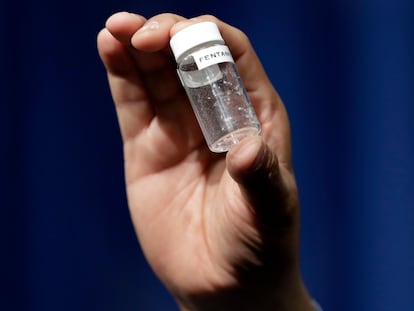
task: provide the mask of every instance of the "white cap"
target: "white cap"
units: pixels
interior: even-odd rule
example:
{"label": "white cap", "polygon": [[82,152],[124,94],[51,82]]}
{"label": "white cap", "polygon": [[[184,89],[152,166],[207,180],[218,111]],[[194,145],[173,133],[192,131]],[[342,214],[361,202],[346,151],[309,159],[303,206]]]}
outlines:
{"label": "white cap", "polygon": [[213,41],[220,41],[224,43],[223,39],[216,24],[212,22],[202,22],[191,25],[183,29],[178,32],[171,38],[170,42],[170,46],[174,55],[176,60],[186,51],[201,44]]}

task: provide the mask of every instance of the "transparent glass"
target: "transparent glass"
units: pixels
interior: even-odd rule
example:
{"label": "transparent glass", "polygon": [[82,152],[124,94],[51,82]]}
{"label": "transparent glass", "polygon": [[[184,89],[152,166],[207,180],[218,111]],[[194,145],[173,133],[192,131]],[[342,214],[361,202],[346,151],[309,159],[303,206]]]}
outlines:
{"label": "transparent glass", "polygon": [[259,135],[260,131],[260,126],[255,112],[240,78],[234,63],[230,62],[226,62],[212,65],[200,70],[198,70],[193,58],[190,54],[178,63],[178,73],[188,96],[197,119],[208,146],[212,152],[225,152],[229,150],[231,146],[239,142],[247,136]]}

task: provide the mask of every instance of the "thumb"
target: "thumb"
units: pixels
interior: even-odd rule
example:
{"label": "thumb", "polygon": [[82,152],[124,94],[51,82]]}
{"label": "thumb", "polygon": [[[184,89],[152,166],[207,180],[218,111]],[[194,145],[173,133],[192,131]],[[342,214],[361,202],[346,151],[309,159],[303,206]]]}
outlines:
{"label": "thumb", "polygon": [[299,205],[296,186],[292,172],[280,166],[276,153],[264,142],[262,137],[255,136],[244,139],[230,150],[226,157],[227,168],[230,175],[239,186],[242,193],[256,215],[259,226],[266,230],[281,232],[286,230],[291,231],[297,222]]}

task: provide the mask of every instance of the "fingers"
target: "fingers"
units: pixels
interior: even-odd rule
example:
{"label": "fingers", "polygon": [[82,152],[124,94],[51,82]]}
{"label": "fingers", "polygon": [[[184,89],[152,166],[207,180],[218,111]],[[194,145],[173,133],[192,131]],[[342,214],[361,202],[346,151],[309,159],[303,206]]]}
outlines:
{"label": "fingers", "polygon": [[156,52],[168,48],[170,37],[170,30],[178,22],[186,20],[184,17],[170,13],[165,13],[153,16],[148,20],[141,16],[136,14],[124,12],[120,12],[115,14],[108,18],[105,26],[110,31],[113,36],[124,44],[133,46],[135,49],[147,52]]}
{"label": "fingers", "polygon": [[134,135],[147,125],[153,117],[154,113],[146,98],[146,93],[141,80],[138,74],[134,59],[132,58],[128,47],[113,37],[107,29],[103,29],[98,35],[97,41],[99,54],[106,68],[109,82],[113,99],[116,104],[116,109],[122,136],[124,140]]}
{"label": "fingers", "polygon": [[121,42],[126,45],[131,45],[131,38],[134,34],[137,31],[145,24],[146,20],[144,17],[136,14],[125,12],[120,12],[114,14],[106,20],[105,26],[111,33],[115,38]]}
{"label": "fingers", "polygon": [[[124,138],[131,137],[148,125],[155,116],[161,116],[163,120],[170,120],[171,124],[180,120],[182,125],[191,123],[194,131],[192,110],[188,109],[189,103],[184,98],[184,94],[175,73],[175,67],[169,47],[169,40],[176,32],[190,24],[208,20],[216,23],[232,53],[242,79],[262,126],[262,135],[265,140],[277,153],[281,163],[285,163],[288,168],[291,164],[291,155],[289,122],[284,106],[277,93],[268,78],[247,36],[240,30],[210,15],[204,15],[189,20],[181,16],[169,13],[157,15],[148,19],[136,14],[121,12],[110,17],[106,24],[106,30],[102,31],[98,37],[98,46],[101,57],[108,71],[109,81],[114,100],[116,104],[122,133]],[[173,104],[165,105],[168,101]]]}
{"label": "fingers", "polygon": [[[183,121],[186,125],[189,112],[189,107],[178,108],[177,105],[187,104],[178,93],[182,91],[179,85],[174,66],[171,61],[171,56],[167,53],[169,30],[179,17],[171,14],[163,14],[147,21],[143,16],[123,12],[112,15],[106,22],[106,28],[98,34],[98,50],[108,72],[108,77],[119,120],[123,141],[135,136],[150,125],[155,116],[168,120]],[[177,104],[171,105],[164,105],[168,100]]]}
{"label": "fingers", "polygon": [[293,175],[280,165],[276,153],[267,146],[261,137],[257,136],[244,139],[229,151],[226,158],[228,171],[234,180],[238,183],[241,190],[246,199],[254,209],[260,224],[265,230],[282,232],[291,230],[297,222],[298,207],[298,203],[296,186]]}

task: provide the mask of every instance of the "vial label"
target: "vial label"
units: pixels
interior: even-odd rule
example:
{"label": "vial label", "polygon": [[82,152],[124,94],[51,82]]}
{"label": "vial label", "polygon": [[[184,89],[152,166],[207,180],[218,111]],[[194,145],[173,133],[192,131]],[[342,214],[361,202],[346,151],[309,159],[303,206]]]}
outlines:
{"label": "vial label", "polygon": [[198,69],[201,70],[209,66],[225,62],[235,63],[228,47],[224,45],[217,45],[200,50],[193,53],[192,56],[193,57]]}

